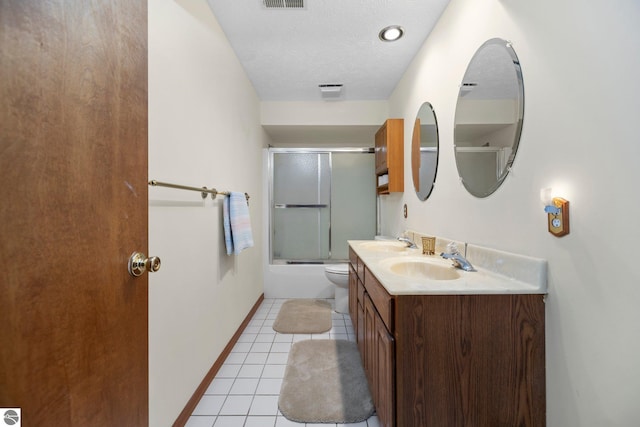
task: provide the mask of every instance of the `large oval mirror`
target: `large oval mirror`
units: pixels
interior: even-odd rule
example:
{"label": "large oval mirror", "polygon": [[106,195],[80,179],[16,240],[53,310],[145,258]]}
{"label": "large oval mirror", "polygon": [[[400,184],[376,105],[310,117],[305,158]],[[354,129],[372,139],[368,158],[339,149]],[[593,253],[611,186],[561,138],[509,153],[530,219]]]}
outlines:
{"label": "large oval mirror", "polygon": [[431,193],[434,186],[437,171],[438,157],[438,133],[437,120],[432,105],[427,102],[423,103],[418,112],[415,121],[412,139],[412,172],[414,187],[418,198],[423,201],[427,199]]}
{"label": "large oval mirror", "polygon": [[506,177],[513,163],[519,143],[522,126],[524,107],[524,93],[521,69],[518,59],[510,43],[502,39],[496,38],[487,41],[478,49],[469,64],[460,87],[455,115],[454,142],[456,163],[459,175],[465,188],[475,197],[487,197],[499,187]]}

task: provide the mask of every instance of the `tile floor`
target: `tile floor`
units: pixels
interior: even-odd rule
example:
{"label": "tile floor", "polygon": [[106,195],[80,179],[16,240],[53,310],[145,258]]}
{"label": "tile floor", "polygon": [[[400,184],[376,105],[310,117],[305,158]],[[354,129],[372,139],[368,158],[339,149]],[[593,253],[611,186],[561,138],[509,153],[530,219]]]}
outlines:
{"label": "tile floor", "polygon": [[278,396],[284,373],[290,348],[294,342],[307,339],[340,339],[355,340],[353,327],[349,315],[332,312],[333,327],[329,332],[321,334],[285,334],[277,333],[272,329],[272,325],[285,299],[265,299],[253,317],[187,422],[186,427],[335,427],[379,427],[378,418],[374,415],[361,423],[343,424],[325,424],[298,423],[287,420],[278,410]]}

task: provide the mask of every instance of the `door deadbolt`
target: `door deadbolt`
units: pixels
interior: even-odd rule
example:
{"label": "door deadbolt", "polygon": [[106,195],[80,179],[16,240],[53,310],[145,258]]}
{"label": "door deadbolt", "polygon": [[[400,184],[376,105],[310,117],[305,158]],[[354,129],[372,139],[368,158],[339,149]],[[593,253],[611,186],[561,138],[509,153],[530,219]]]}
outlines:
{"label": "door deadbolt", "polygon": [[161,261],[159,257],[151,257],[147,258],[145,254],[140,252],[134,252],[129,259],[128,266],[128,270],[131,275],[135,277],[142,275],[145,271],[154,272],[158,271],[161,266]]}

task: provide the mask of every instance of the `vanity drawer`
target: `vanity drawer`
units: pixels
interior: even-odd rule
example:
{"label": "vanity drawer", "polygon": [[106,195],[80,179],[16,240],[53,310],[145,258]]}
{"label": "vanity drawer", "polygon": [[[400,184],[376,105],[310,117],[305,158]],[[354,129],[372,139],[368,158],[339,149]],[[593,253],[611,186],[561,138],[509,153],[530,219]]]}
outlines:
{"label": "vanity drawer", "polygon": [[359,280],[363,281],[364,283],[365,277],[365,272],[364,274],[365,266],[365,265],[362,260],[358,258],[357,268],[356,269]]}
{"label": "vanity drawer", "polygon": [[394,333],[393,316],[394,316],[393,309],[393,298],[386,290],[369,270],[365,267],[365,277],[364,286],[381,318],[390,333]]}
{"label": "vanity drawer", "polygon": [[363,308],[364,306],[364,296],[365,290],[362,281],[358,280],[357,287],[357,298],[358,304],[360,304]]}
{"label": "vanity drawer", "polygon": [[354,267],[355,270],[358,260],[358,258],[354,250],[349,245],[349,260],[350,262]]}
{"label": "vanity drawer", "polygon": [[350,247],[349,248],[349,260],[356,272],[359,279],[359,280],[363,281],[364,279],[364,264],[361,259],[360,260],[354,250]]}

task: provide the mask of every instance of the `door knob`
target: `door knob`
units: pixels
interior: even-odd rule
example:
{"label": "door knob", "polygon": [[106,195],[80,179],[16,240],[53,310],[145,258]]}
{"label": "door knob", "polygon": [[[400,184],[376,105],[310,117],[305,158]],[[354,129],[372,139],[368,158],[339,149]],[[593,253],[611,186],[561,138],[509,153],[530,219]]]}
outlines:
{"label": "door knob", "polygon": [[129,259],[128,266],[128,270],[131,275],[135,277],[142,275],[145,271],[154,272],[158,271],[161,266],[161,261],[159,257],[151,257],[147,258],[145,254],[140,252],[134,252]]}

